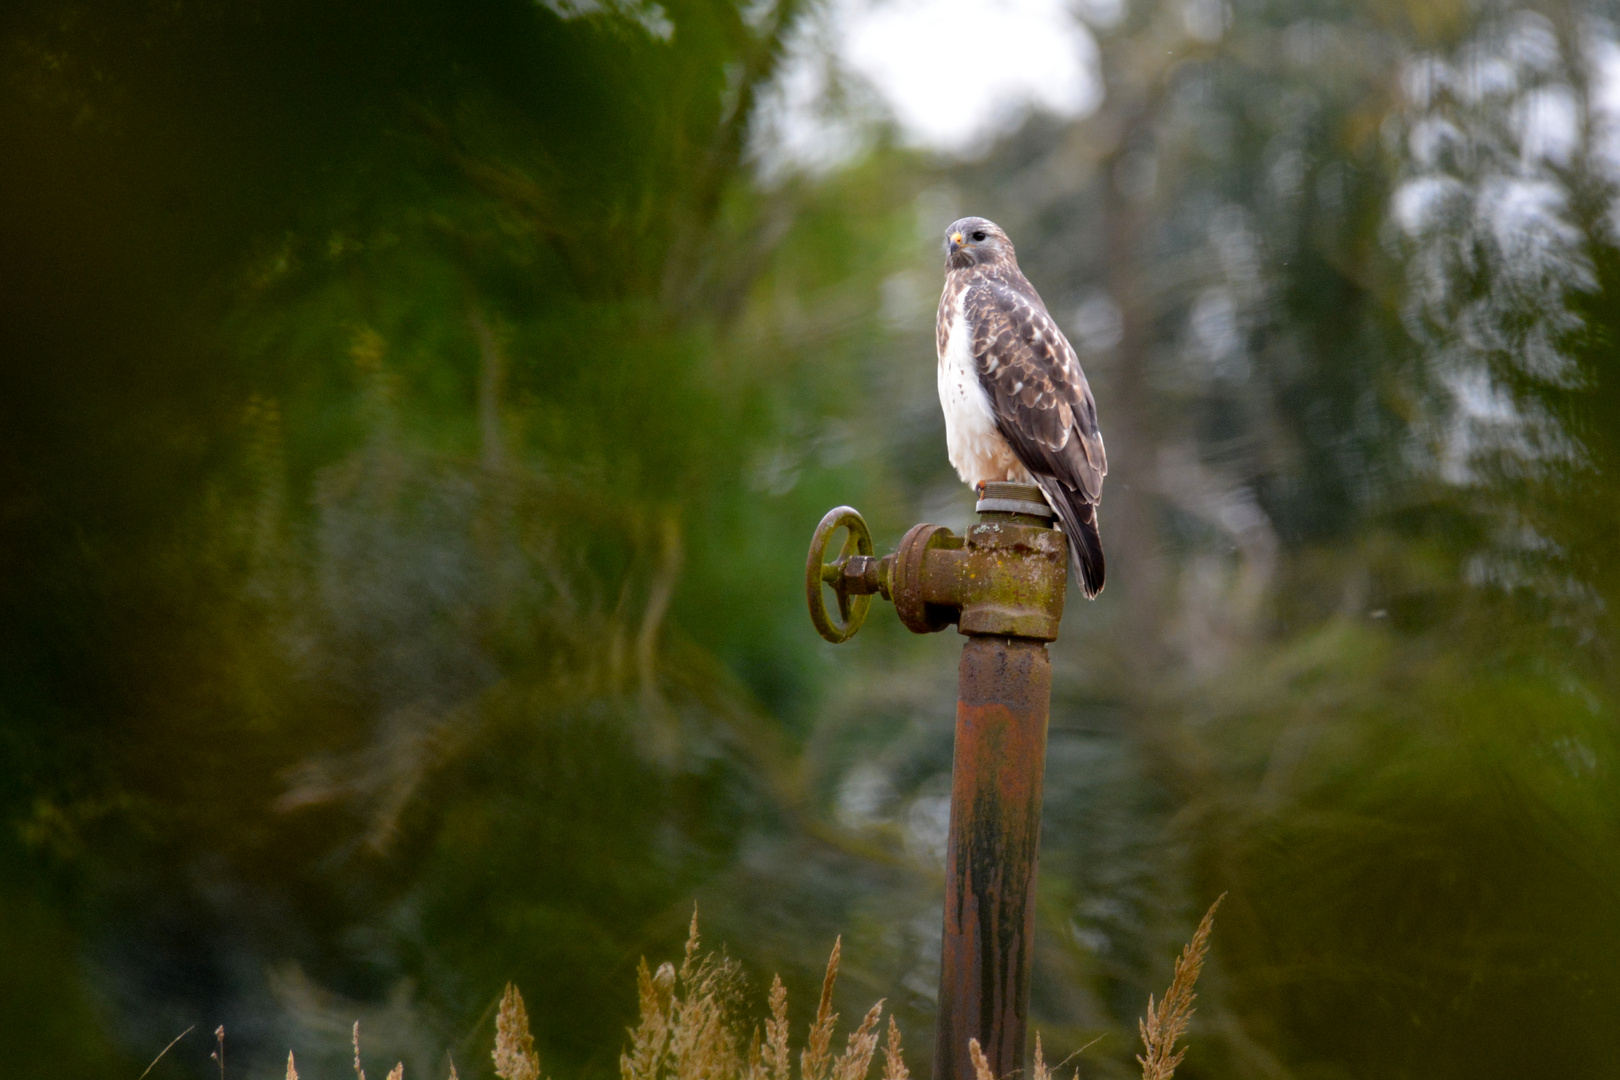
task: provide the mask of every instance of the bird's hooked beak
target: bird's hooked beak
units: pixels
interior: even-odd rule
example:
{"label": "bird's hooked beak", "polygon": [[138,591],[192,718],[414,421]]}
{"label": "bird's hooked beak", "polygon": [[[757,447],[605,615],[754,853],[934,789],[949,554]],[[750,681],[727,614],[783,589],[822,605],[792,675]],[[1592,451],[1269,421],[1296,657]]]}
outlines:
{"label": "bird's hooked beak", "polygon": [[953,255],[957,253],[964,244],[964,237],[960,231],[951,233],[949,237],[949,253]]}

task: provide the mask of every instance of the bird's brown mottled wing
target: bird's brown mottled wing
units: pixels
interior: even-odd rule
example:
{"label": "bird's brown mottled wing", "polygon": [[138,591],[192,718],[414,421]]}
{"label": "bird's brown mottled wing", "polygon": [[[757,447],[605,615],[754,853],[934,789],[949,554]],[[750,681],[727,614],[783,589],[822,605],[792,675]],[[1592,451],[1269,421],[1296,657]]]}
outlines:
{"label": "bird's brown mottled wing", "polygon": [[1087,596],[1102,588],[1103,564],[1095,513],[1107,467],[1104,445],[1097,421],[1095,403],[1076,354],[1027,280],[986,276],[969,286],[963,306],[973,336],[973,353],[981,380],[1003,435],[1046,493],[1066,526]]}

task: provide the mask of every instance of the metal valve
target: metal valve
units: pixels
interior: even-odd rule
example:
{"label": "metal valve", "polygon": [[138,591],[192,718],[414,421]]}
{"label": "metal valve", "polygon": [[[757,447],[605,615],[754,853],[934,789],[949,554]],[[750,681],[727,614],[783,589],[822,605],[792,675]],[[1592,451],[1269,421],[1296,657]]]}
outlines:
{"label": "metal valve", "polygon": [[[978,504],[982,520],[960,537],[944,526],[920,524],[907,531],[895,553],[875,558],[869,529],[858,511],[843,505],[826,514],[813,534],[806,569],[806,588],[811,620],[822,637],[835,644],[851,639],[865,621],[874,594],[892,600],[903,625],[917,633],[933,633],[955,623],[964,634],[996,634],[1048,641],[1056,639],[1067,578],[1066,537],[1049,526],[1051,514],[1037,488],[1009,483],[988,485]],[[824,561],[831,538],[840,528],[848,531],[838,557],[830,563]],[[835,619],[826,602],[824,586],[835,592],[838,614]]]}

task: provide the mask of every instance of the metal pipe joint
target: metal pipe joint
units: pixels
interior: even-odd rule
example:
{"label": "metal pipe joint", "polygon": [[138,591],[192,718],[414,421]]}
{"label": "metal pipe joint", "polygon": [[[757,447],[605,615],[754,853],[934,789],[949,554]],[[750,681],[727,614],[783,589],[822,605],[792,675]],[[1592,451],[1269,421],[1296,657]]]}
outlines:
{"label": "metal pipe joint", "polygon": [[[1010,507],[982,510],[981,520],[960,537],[944,526],[919,523],[904,535],[896,552],[879,558],[873,554],[869,530],[858,512],[848,507],[835,508],[824,517],[813,536],[807,568],[807,596],[813,623],[825,639],[836,643],[850,639],[863,623],[873,594],[892,601],[902,624],[915,633],[934,633],[955,623],[962,634],[1011,636],[1045,642],[1057,639],[1067,581],[1067,539],[1030,510],[1035,503],[999,498],[980,500]],[[829,539],[841,527],[850,532],[838,559],[823,563]],[[840,617],[835,620],[824,601],[823,585],[834,590]],[[1031,491],[1039,496],[1038,489],[1009,484],[999,486]]]}

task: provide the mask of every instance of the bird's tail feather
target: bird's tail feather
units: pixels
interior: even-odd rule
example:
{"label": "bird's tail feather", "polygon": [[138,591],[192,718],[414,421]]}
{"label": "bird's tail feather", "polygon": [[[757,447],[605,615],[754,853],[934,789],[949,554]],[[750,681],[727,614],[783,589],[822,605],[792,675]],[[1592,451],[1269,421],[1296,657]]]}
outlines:
{"label": "bird's tail feather", "polygon": [[1040,476],[1037,481],[1057,515],[1067,538],[1072,573],[1087,599],[1095,598],[1105,585],[1105,561],[1098,528],[1095,505],[1070,492],[1058,481]]}

